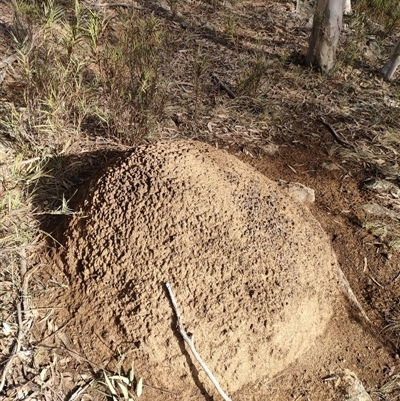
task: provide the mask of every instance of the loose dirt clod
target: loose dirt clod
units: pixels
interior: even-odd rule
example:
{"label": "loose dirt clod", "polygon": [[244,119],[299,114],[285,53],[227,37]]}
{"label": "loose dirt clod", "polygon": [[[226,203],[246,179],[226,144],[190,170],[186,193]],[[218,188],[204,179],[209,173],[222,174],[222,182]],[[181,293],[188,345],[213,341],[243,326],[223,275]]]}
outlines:
{"label": "loose dirt clod", "polygon": [[176,321],[164,287],[167,280],[174,286],[188,332],[194,331],[196,347],[222,386],[231,395],[245,385],[266,376],[272,377],[309,349],[317,337],[322,334],[333,312],[334,299],[338,292],[337,262],[325,233],[306,207],[292,198],[275,183],[227,153],[204,144],[187,141],[176,141],[137,147],[132,153],[116,162],[90,183],[89,187],[79,193],[78,209],[81,213],[72,216],[65,233],[65,247],[61,254],[63,268],[70,280],[70,288],[64,300],[75,320],[68,333],[75,346],[90,360],[100,365],[118,354],[122,347],[141,350],[133,355],[136,367],[147,383],[183,395],[196,394],[199,388],[214,393],[187,353],[176,328]]}

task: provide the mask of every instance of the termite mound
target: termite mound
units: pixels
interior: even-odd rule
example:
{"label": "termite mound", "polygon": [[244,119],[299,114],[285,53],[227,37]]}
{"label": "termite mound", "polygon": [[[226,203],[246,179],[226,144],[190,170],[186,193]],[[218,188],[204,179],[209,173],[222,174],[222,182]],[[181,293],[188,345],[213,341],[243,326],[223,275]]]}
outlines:
{"label": "termite mound", "polygon": [[[171,282],[181,310],[187,331],[193,333],[196,347],[224,389],[231,394],[246,384],[278,373],[311,347],[315,339],[323,333],[333,312],[332,307],[338,291],[337,263],[326,234],[307,208],[292,198],[272,181],[226,152],[198,142],[176,141],[140,146],[107,168],[78,193],[79,202],[64,234],[64,249],[60,251],[63,268],[70,280],[69,309],[75,324],[68,327],[70,340],[90,360],[101,366],[121,352],[137,350],[128,356],[136,362],[136,368],[151,386],[183,394],[195,394],[201,387],[213,392],[203,372],[199,374],[196,363],[187,352],[176,328],[176,319],[165,289],[165,282]],[[155,398],[148,388],[149,399]]]}

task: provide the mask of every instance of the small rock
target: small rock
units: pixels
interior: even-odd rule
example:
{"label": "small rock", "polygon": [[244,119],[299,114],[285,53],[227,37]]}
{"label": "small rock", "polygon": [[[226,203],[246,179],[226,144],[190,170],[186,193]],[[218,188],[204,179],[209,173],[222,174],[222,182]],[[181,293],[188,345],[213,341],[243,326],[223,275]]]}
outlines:
{"label": "small rock", "polygon": [[355,373],[345,368],[340,375],[341,380],[340,385],[341,390],[345,393],[346,400],[351,401],[372,401],[372,399],[365,389],[362,383],[355,374]]}
{"label": "small rock", "polygon": [[378,216],[386,216],[392,219],[400,219],[400,214],[393,211],[383,206],[378,205],[378,204],[373,203],[371,204],[365,204],[360,206],[360,207],[364,212]]}
{"label": "small rock", "polygon": [[208,22],[207,22],[201,27],[203,28],[210,31],[215,32],[216,30],[215,26]]}
{"label": "small rock", "polygon": [[273,143],[271,143],[262,147],[263,151],[268,155],[272,156],[273,155],[279,150],[279,146]]}
{"label": "small rock", "polygon": [[364,182],[364,186],[368,189],[381,193],[385,192],[386,193],[390,193],[396,197],[400,197],[400,189],[398,186],[387,180],[374,178],[370,178]]}
{"label": "small rock", "polygon": [[305,28],[312,28],[313,26],[313,15],[311,15],[308,20],[306,24],[305,23]]}
{"label": "small rock", "polygon": [[288,20],[286,23],[286,28],[288,31],[292,29],[293,29],[294,25],[295,27],[295,22],[293,21]]}
{"label": "small rock", "polygon": [[298,200],[303,203],[315,203],[315,191],[312,189],[300,183],[292,182],[288,182],[280,179],[277,183],[280,187],[284,189],[292,196]]}
{"label": "small rock", "polygon": [[332,162],[322,162],[320,166],[325,169],[328,170],[332,171],[335,170],[340,170],[340,167],[336,164]]}
{"label": "small rock", "polygon": [[158,5],[159,5],[160,8],[167,12],[171,12],[171,7],[166,2],[161,0]]}
{"label": "small rock", "polygon": [[294,11],[295,7],[296,6],[292,3],[287,2],[285,5],[286,11]]}
{"label": "small rock", "polygon": [[170,129],[177,129],[177,125],[173,119],[168,117],[166,118],[165,118],[162,124],[163,128]]}

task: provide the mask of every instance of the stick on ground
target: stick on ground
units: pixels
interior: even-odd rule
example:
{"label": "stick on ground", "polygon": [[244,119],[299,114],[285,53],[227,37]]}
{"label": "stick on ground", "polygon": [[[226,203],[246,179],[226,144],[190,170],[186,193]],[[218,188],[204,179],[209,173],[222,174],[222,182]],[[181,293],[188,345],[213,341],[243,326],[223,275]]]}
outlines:
{"label": "stick on ground", "polygon": [[211,76],[212,82],[216,85],[221,89],[225,91],[231,99],[234,99],[236,96],[228,86],[227,84],[220,80],[220,78],[214,73],[212,73]]}
{"label": "stick on ground", "polygon": [[321,117],[320,116],[320,121],[328,130],[336,141],[343,146],[350,149],[355,150],[353,145],[352,145],[346,141],[339,137],[334,128]]}
{"label": "stick on ground", "polygon": [[188,345],[193,355],[198,362],[206,373],[211,381],[214,385],[221,396],[225,401],[232,401],[230,397],[223,391],[218,382],[206,364],[202,359],[195,348],[194,343],[193,336],[189,336],[186,332],[183,325],[183,321],[171,286],[167,281],[166,286],[171,302],[172,302],[173,308],[177,318],[179,331],[182,336],[184,340]]}

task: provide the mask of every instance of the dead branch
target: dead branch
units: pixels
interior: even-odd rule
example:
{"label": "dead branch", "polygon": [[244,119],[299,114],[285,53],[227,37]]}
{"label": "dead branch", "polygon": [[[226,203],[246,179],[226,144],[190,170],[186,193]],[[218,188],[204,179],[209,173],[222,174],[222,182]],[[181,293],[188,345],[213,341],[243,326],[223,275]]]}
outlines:
{"label": "dead branch", "polygon": [[135,3],[96,3],[88,1],[85,1],[85,3],[88,7],[95,8],[115,8],[119,7],[124,8],[130,8],[139,10],[143,10],[145,8]]}
{"label": "dead branch", "polygon": [[189,336],[185,331],[182,318],[171,286],[167,281],[166,286],[173,308],[177,318],[179,331],[184,340],[188,345],[193,355],[198,362],[206,373],[211,381],[214,385],[221,396],[225,401],[232,401],[230,397],[223,391],[218,382],[206,364],[202,359],[195,348],[194,343],[193,335]]}
{"label": "dead branch", "polygon": [[364,318],[367,323],[371,324],[371,322],[366,313],[364,309],[359,302],[350,286],[350,285],[341,268],[340,267],[338,268],[339,284],[340,288],[344,294],[347,298],[347,299],[361,316]]}
{"label": "dead branch", "polygon": [[331,134],[335,140],[337,142],[343,146],[350,149],[354,150],[354,146],[349,143],[341,138],[340,137],[336,132],[334,128],[321,117],[320,116],[320,121],[328,130]]}
{"label": "dead branch", "polygon": [[77,399],[81,394],[87,390],[87,388],[91,386],[94,381],[94,379],[91,380],[83,386],[79,386],[77,390],[72,394],[68,400],[69,401],[73,401]]}
{"label": "dead branch", "polygon": [[212,82],[216,85],[221,89],[225,91],[231,99],[234,99],[236,96],[228,86],[227,84],[220,80],[220,78],[214,73],[212,73],[211,76]]}

